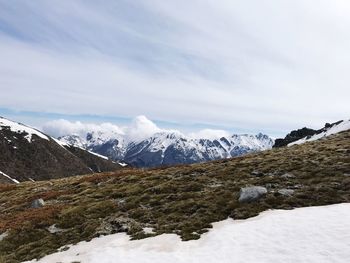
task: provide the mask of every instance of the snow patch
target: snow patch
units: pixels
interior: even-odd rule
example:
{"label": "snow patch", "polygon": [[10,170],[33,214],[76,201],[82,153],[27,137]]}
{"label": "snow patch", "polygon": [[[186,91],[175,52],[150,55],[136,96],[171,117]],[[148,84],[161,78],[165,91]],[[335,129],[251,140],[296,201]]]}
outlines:
{"label": "snow patch", "polygon": [[37,262],[46,263],[57,262],[68,263],[76,261],[84,263],[110,263],[114,262],[123,263],[149,263],[165,262],[169,263],[194,262],[250,263],[263,262],[306,262],[310,263],[329,262],[348,262],[350,255],[349,245],[350,241],[350,204],[340,204],[328,206],[301,208],[293,210],[277,210],[267,211],[254,218],[243,220],[235,220],[229,219],[213,224],[213,228],[199,239],[185,242],[181,241],[180,237],[174,234],[165,234],[141,240],[130,241],[128,236],[124,233],[120,233],[93,239],[89,242],[82,242],[72,246],[66,251],[59,252],[42,258]]}
{"label": "snow patch", "polygon": [[[106,160],[110,159],[108,157],[101,155],[91,151],[88,151],[89,153],[101,158]],[[85,150],[84,148],[83,150]]]}

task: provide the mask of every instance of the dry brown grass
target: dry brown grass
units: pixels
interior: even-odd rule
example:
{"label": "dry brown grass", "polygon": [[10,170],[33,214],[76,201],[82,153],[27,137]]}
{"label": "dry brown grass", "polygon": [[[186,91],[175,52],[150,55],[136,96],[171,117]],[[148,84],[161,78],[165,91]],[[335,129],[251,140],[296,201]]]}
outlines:
{"label": "dry brown grass", "polygon": [[16,189],[16,185],[12,184],[0,184],[0,192],[4,192],[11,191]]}
{"label": "dry brown grass", "polygon": [[53,221],[53,220],[59,213],[63,208],[62,204],[59,206],[49,206],[38,208],[29,208],[23,211],[19,212],[14,215],[9,214],[0,216],[0,232],[4,232],[9,229],[16,230],[22,229],[28,227],[33,228],[49,226]]}

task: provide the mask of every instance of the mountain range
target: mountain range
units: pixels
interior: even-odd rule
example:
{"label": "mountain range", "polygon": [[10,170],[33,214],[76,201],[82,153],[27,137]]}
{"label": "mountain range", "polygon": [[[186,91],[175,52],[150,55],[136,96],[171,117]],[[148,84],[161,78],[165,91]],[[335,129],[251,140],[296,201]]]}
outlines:
{"label": "mountain range", "polygon": [[188,164],[229,158],[269,149],[273,147],[280,147],[316,139],[343,130],[350,129],[350,121],[339,121],[331,124],[327,122],[323,128],[316,130],[305,127],[291,132],[284,138],[277,139],[275,140],[267,135],[260,133],[253,135],[244,134],[240,135],[235,134],[216,138],[194,138],[183,134],[177,131],[159,131],[148,137],[143,139],[130,139],[130,137],[122,133],[115,131],[92,131],[85,134],[77,135],[76,134],[59,137],[59,141],[106,156],[115,161],[120,160],[135,167],[148,167],[167,166],[179,164]]}
{"label": "mountain range", "polygon": [[254,135],[245,134],[241,135],[234,134],[230,136],[215,139],[201,138],[194,138],[185,135],[177,131],[163,131],[157,132],[147,138],[140,140],[131,140],[126,135],[115,132],[92,131],[85,134],[85,136],[80,136],[75,134],[63,136],[57,139],[61,142],[94,152],[108,157],[112,160],[125,162],[135,167],[149,167],[166,166],[180,164],[188,164],[240,156],[248,153],[260,151],[272,148],[274,140],[270,137],[261,133]]}

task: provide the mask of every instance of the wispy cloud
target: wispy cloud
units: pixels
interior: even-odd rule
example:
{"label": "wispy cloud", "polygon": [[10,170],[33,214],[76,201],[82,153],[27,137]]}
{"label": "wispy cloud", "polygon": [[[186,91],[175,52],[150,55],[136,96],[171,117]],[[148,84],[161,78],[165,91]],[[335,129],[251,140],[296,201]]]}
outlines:
{"label": "wispy cloud", "polygon": [[88,114],[131,117],[143,114],[153,119],[180,122],[185,124],[200,123],[220,126],[227,125],[247,130],[271,129],[284,131],[303,125],[319,126],[324,122],[347,118],[350,112],[348,100],[350,96],[348,66],[350,62],[350,32],[350,4],[344,0],[321,0],[316,5],[312,0],[282,1],[230,1],[226,0],[216,1],[165,1],[159,0],[141,1],[137,4],[131,1],[103,1],[103,5],[94,1],[0,1],[0,75],[1,107],[21,110],[67,114]]}

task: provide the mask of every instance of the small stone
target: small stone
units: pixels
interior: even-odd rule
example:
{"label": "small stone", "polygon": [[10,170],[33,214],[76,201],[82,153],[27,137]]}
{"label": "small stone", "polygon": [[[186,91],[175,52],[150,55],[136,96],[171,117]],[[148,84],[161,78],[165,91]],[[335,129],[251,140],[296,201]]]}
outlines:
{"label": "small stone", "polygon": [[145,227],[144,229],[143,227],[143,232],[146,234],[151,234],[155,233],[153,228],[151,227]]}
{"label": "small stone", "polygon": [[292,196],[294,194],[294,190],[290,189],[282,189],[278,190],[278,193],[284,196]]}
{"label": "small stone", "polygon": [[303,188],[303,185],[302,184],[298,184],[293,186],[291,186],[295,189],[299,189]]}
{"label": "small stone", "polygon": [[264,176],[264,173],[257,171],[253,171],[252,170],[251,175],[255,177],[260,177]]}
{"label": "small stone", "polygon": [[266,185],[265,183],[265,187],[268,189],[273,189],[278,187],[278,184],[271,183],[267,183]]}
{"label": "small stone", "polygon": [[295,175],[294,175],[290,173],[286,173],[280,176],[281,178],[288,179],[295,178]]}
{"label": "small stone", "polygon": [[256,201],[262,197],[267,194],[267,190],[265,187],[259,186],[254,186],[250,187],[241,188],[240,192],[239,201],[239,202],[243,203],[247,203],[251,202]]}
{"label": "small stone", "polygon": [[32,201],[31,206],[31,208],[39,208],[44,206],[45,204],[44,200],[40,198],[41,199],[36,199]]}
{"label": "small stone", "polygon": [[112,216],[110,217],[105,219],[97,230],[96,233],[98,236],[103,235],[108,235],[121,232],[128,232],[132,225],[136,225],[137,223],[132,219],[125,217],[118,217]]}
{"label": "small stone", "polygon": [[5,233],[0,234],[0,241],[1,241],[8,236],[8,232],[3,232]]}
{"label": "small stone", "polygon": [[46,229],[52,234],[58,233],[60,232],[64,232],[64,230],[60,228],[56,227],[56,224],[54,224],[50,226]]}

